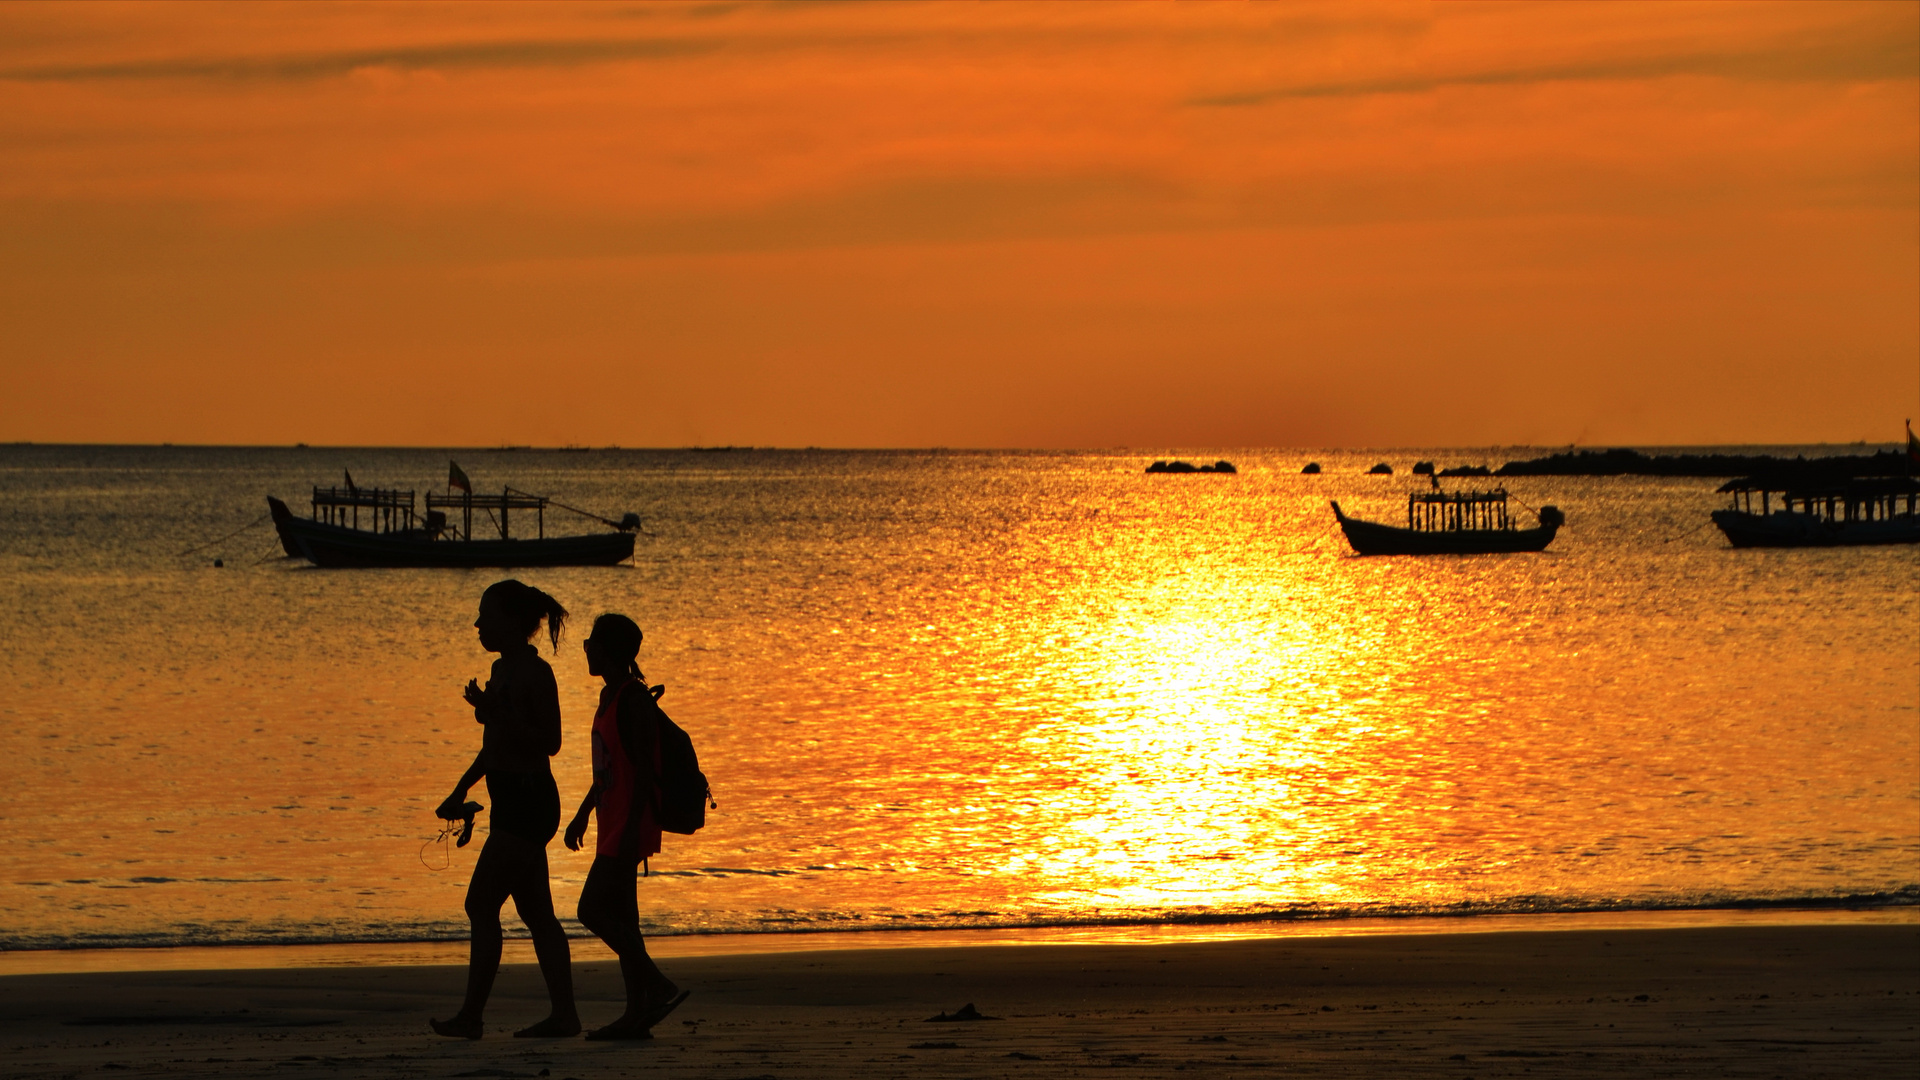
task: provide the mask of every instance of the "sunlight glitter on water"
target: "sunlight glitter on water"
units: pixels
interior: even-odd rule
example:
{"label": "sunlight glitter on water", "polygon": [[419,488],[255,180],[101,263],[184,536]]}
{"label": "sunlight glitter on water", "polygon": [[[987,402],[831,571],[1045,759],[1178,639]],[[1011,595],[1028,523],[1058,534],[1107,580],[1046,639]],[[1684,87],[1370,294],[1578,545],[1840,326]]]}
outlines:
{"label": "sunlight glitter on water", "polygon": [[[1920,561],[1912,549],[1734,553],[1702,521],[1717,480],[1535,478],[1512,483],[1519,499],[1566,508],[1571,523],[1545,556],[1363,560],[1347,554],[1325,502],[1391,521],[1408,480],[1361,475],[1379,457],[1462,460],[1469,452],[1428,450],[1316,456],[1328,473],[1299,476],[1303,453],[1236,453],[1240,476],[1141,476],[1150,454],[460,453],[468,472],[604,510],[642,509],[652,531],[631,567],[524,572],[586,619],[605,609],[632,613],[648,631],[642,662],[698,745],[722,805],[698,837],[672,840],[643,889],[643,911],[657,931],[994,925],[1651,906],[1914,894],[1920,855]],[[226,546],[227,569],[175,553],[245,525],[267,491],[293,495],[349,466],[364,484],[444,476],[445,457],[430,452],[0,448],[0,592],[33,619],[9,632],[0,752],[22,767],[0,806],[17,840],[0,854],[0,945],[162,941],[388,940],[457,935],[470,847],[437,874],[419,860],[436,804],[477,743],[457,688],[490,662],[472,638],[473,605],[492,572],[314,570],[259,556],[272,539],[259,529]],[[579,657],[580,622],[550,658],[560,683],[568,738],[554,769],[569,804],[588,782],[584,735],[596,692]],[[557,903],[569,914],[587,862],[552,846]]]}

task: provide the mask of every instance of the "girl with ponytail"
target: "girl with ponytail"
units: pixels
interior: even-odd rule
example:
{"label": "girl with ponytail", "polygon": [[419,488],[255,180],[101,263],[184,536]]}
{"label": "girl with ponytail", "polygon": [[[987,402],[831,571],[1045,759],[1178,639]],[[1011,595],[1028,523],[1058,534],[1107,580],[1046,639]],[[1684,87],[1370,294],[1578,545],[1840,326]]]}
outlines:
{"label": "girl with ponytail", "polygon": [[594,782],[564,834],[567,848],[578,851],[582,845],[590,814],[597,820],[596,854],[580,896],[579,921],[609,946],[619,959],[627,1000],[624,1015],[587,1035],[591,1039],[641,1039],[687,996],[650,960],[639,925],[635,882],[643,859],[661,850],[657,756],[659,748],[657,692],[650,690],[636,660],[643,633],[630,618],[610,613],[598,617],[584,645],[589,672],[605,682],[592,730]]}
{"label": "girl with ponytail", "polygon": [[490,585],[481,598],[475,625],[482,648],[499,654],[485,689],[470,679],[463,695],[483,729],[481,750],[437,813],[443,820],[463,820],[468,791],[484,777],[492,803],[489,833],[473,871],[465,903],[472,933],[466,995],[459,1012],[447,1021],[429,1021],[439,1035],[479,1040],[483,1033],[483,1013],[502,955],[502,932],[498,914],[509,895],[529,930],[552,1005],[550,1017],[515,1034],[520,1037],[567,1037],[581,1030],[573,996],[568,940],[553,910],[545,848],[559,826],[560,802],[549,760],[561,747],[561,720],[555,676],[530,640],[544,621],[555,649],[568,613],[552,596],[513,579]]}

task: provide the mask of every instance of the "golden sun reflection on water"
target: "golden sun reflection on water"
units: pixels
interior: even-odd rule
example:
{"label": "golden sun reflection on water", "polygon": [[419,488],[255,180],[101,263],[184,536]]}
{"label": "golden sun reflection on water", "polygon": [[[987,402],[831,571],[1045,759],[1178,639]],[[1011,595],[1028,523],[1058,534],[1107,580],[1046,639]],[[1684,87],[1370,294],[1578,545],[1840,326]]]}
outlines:
{"label": "golden sun reflection on water", "polygon": [[[1304,478],[1286,454],[1239,455],[1239,477],[1144,477],[1135,460],[1098,455],[638,455],[571,455],[528,488],[573,492],[583,505],[652,507],[658,533],[629,569],[523,572],[581,616],[625,610],[647,629],[643,664],[697,744],[721,805],[698,837],[672,839],[644,886],[643,912],[654,930],[792,930],[1769,901],[1911,891],[1920,850],[1920,659],[1911,648],[1920,566],[1915,551],[1732,553],[1690,524],[1717,500],[1707,482],[1538,479],[1517,493],[1567,508],[1572,523],[1546,556],[1359,560],[1342,548],[1325,500],[1381,516],[1404,492],[1329,453],[1327,476]],[[470,847],[441,875],[419,864],[431,810],[476,745],[457,688],[487,667],[469,624],[487,574],[313,571],[271,562],[215,574],[155,557],[147,527],[170,511],[260,489],[294,490],[316,468],[305,456],[236,450],[224,467],[159,473],[174,494],[132,512],[103,476],[143,476],[133,463],[0,474],[45,488],[0,528],[0,586],[42,622],[1,652],[0,751],[24,766],[0,806],[19,843],[0,851],[0,917],[17,939],[264,940],[457,936]],[[594,689],[577,654],[584,620],[554,654],[568,736],[554,769],[567,802],[584,790]],[[401,452],[354,452],[355,477],[445,469]],[[569,915],[587,861],[551,849],[557,905]]]}
{"label": "golden sun reflection on water", "polygon": [[1009,873],[1078,882],[1096,879],[1100,900],[1121,908],[1173,904],[1189,909],[1258,902],[1339,904],[1369,897],[1366,884],[1357,881],[1352,858],[1371,846],[1396,847],[1383,816],[1362,812],[1327,815],[1318,808],[1394,801],[1394,776],[1371,765],[1397,756],[1395,715],[1420,711],[1417,691],[1388,700],[1386,686],[1400,665],[1358,661],[1382,656],[1388,639],[1398,636],[1402,650],[1419,652],[1392,606],[1351,604],[1341,576],[1306,573],[1298,562],[1262,567],[1240,587],[1194,595],[1192,583],[1164,578],[1141,593],[1138,603],[1087,634],[1105,644],[1101,651],[1070,654],[1034,675],[1037,685],[1073,688],[1064,717],[1023,737],[1020,750],[1052,774],[1075,778],[1060,795],[1072,803],[1044,853],[1006,860]]}

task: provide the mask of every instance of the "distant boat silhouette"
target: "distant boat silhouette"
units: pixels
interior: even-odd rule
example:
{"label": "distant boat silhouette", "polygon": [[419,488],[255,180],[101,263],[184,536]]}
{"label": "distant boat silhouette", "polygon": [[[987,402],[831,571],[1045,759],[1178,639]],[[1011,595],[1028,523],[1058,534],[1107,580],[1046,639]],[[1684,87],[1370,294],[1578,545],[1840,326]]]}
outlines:
{"label": "distant boat silhouette", "polygon": [[[1910,477],[1870,477],[1807,483],[1791,478],[1744,477],[1727,482],[1717,490],[1732,495],[1733,507],[1712,512],[1711,517],[1734,547],[1855,546],[1920,542],[1920,481]],[[1755,494],[1759,496],[1759,513],[1754,512]],[[1774,493],[1779,493],[1778,509],[1774,509]]]}
{"label": "distant boat silhouette", "polygon": [[1517,528],[1507,511],[1508,494],[1503,488],[1488,492],[1418,492],[1408,495],[1408,527],[1397,527],[1347,517],[1336,500],[1330,503],[1337,520],[1353,549],[1360,555],[1482,554],[1544,551],[1566,519],[1556,506],[1545,506],[1538,512],[1539,526],[1529,529]]}
{"label": "distant boat silhouette", "polygon": [[[269,494],[267,501],[285,553],[325,568],[409,567],[521,567],[614,565],[632,557],[639,518],[632,513],[619,523],[507,487],[499,496],[427,492],[424,518],[417,513],[414,491],[353,486],[350,479],[346,488],[313,487],[310,518],[298,518],[283,501]],[[544,515],[549,504],[611,525],[616,532],[549,538],[544,536]],[[509,530],[514,511],[535,513],[536,538],[513,538]],[[472,532],[475,510],[498,531],[498,538],[475,539]],[[449,519],[449,511],[459,511],[458,522]]]}

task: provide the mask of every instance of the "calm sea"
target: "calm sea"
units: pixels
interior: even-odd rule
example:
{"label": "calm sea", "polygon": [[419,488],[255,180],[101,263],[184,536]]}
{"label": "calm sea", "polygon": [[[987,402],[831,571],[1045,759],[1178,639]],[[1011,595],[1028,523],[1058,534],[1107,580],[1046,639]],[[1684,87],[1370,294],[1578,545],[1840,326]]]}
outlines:
{"label": "calm sea", "polygon": [[[646,629],[642,666],[696,742],[720,804],[696,838],[672,838],[640,892],[649,928],[678,933],[1006,926],[1786,904],[1915,903],[1920,885],[1920,549],[1733,551],[1706,522],[1719,480],[1532,478],[1507,485],[1527,505],[1558,504],[1569,523],[1546,555],[1357,559],[1343,546],[1326,501],[1390,522],[1403,514],[1413,461],[1498,464],[1532,450],[1187,452],[1235,460],[1239,476],[1147,476],[1141,469],[1171,452],[454,451],[480,489],[508,484],[606,514],[639,511],[648,524],[630,567],[523,571],[580,617],[554,655],[568,735],[555,769],[569,809],[588,784],[587,732],[596,695],[577,644],[594,614],[625,611]],[[281,557],[262,512],[269,492],[302,508],[314,482],[430,488],[447,475],[443,450],[0,447],[0,756],[0,948],[236,942],[400,941],[463,937],[462,894],[475,852],[432,846],[434,808],[478,745],[460,687],[489,668],[470,623],[492,571],[320,570]],[[557,903],[569,915],[590,858],[551,846]],[[1378,459],[1399,475],[1362,475]]]}

